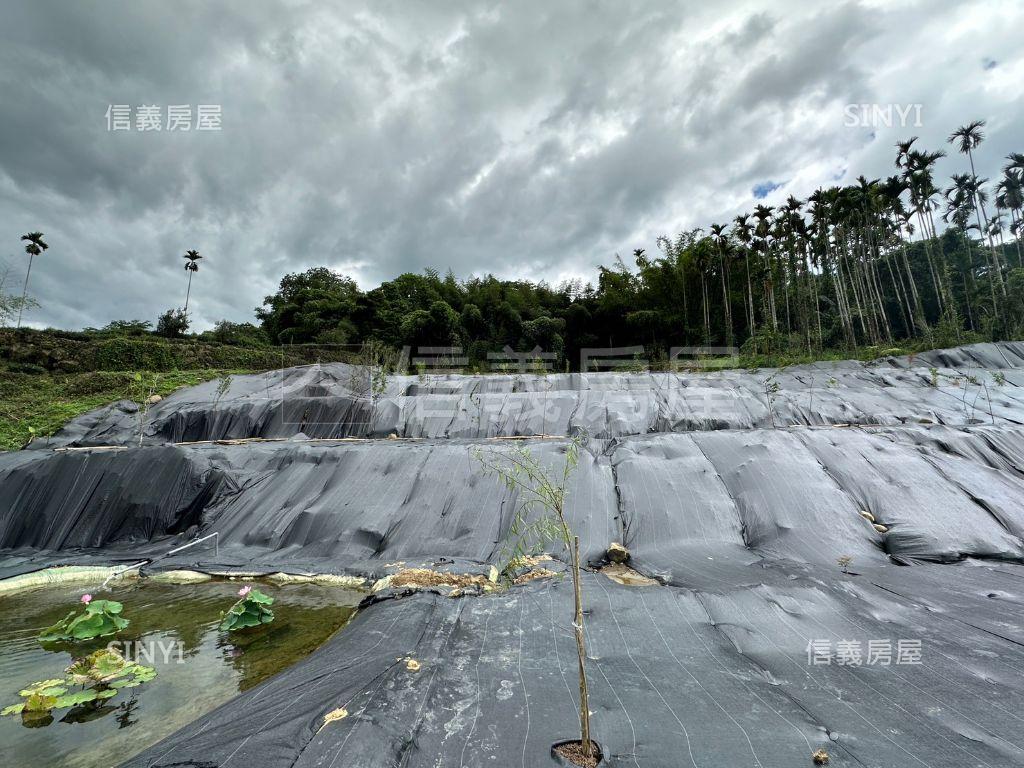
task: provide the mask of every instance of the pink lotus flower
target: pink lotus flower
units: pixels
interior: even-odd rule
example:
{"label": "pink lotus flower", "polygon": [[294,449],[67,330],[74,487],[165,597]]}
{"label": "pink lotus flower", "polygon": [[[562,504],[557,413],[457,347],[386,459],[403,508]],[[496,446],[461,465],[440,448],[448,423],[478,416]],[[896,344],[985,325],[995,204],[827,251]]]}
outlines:
{"label": "pink lotus flower", "polygon": [[93,600],[92,595],[87,593],[82,595],[80,599],[82,603],[87,605]]}
{"label": "pink lotus flower", "polygon": [[247,594],[248,595],[252,588],[251,586],[244,586],[238,592],[239,596],[244,598]]}

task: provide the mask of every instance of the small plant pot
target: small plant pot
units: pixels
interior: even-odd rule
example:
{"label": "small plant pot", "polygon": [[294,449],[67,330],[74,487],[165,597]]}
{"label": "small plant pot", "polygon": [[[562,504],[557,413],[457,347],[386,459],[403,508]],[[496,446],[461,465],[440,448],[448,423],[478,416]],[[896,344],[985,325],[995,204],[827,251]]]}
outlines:
{"label": "small plant pot", "polygon": [[551,750],[551,755],[555,763],[566,768],[578,768],[581,766],[586,766],[590,768],[601,763],[603,759],[603,750],[599,743],[592,739],[591,743],[594,749],[594,761],[589,764],[575,760],[571,752],[567,754],[564,753],[565,748],[574,746],[579,750],[581,743],[580,739],[571,739],[553,743]]}

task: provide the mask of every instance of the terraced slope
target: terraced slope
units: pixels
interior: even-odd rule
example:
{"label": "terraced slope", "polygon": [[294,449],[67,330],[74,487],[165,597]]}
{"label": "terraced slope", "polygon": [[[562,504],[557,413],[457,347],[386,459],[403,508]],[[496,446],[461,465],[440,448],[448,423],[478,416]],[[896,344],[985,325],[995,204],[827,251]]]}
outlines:
{"label": "terraced slope", "polygon": [[[535,454],[556,466],[571,435],[585,434],[586,446],[570,495],[570,515],[595,570],[612,540],[627,544],[635,568],[658,583],[634,588],[611,581],[596,570],[586,575],[593,725],[609,766],[811,766],[811,752],[823,747],[837,766],[1014,766],[1024,764],[1024,613],[1024,345],[999,344],[940,351],[916,357],[752,372],[393,378],[380,398],[361,396],[358,373],[341,364],[236,378],[219,397],[214,383],[178,392],[140,417],[128,403],[101,409],[71,423],[48,443],[0,459],[0,570],[13,575],[51,564],[154,560],[151,568],[344,573],[379,579],[404,565],[481,573],[497,562],[517,498],[475,463],[474,450],[502,450],[504,437],[524,437]],[[552,764],[551,743],[574,735],[575,651],[568,623],[572,598],[569,580],[545,577],[499,594],[454,598],[427,592],[385,591],[344,631],[308,659],[125,763],[134,766],[460,766]],[[196,536],[217,532],[219,554],[202,545],[168,559],[159,556]],[[349,716],[324,725],[324,715],[342,706]]]}

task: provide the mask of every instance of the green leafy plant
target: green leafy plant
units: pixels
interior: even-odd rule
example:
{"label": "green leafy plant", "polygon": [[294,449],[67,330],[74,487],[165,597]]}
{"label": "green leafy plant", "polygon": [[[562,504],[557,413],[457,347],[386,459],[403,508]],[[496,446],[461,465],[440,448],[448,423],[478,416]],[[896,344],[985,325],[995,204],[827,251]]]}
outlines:
{"label": "green leafy plant", "polygon": [[225,372],[218,380],[218,385],[216,390],[216,394],[214,402],[214,409],[218,406],[220,401],[229,390],[231,386],[233,379],[230,373]]}
{"label": "green leafy plant", "polygon": [[650,371],[650,366],[648,362],[640,353],[636,353],[628,363],[626,364],[625,369],[628,373],[639,375]]}
{"label": "green leafy plant", "polygon": [[185,335],[189,328],[190,324],[187,313],[184,309],[177,308],[173,308],[168,310],[159,316],[155,332],[156,335],[168,338],[179,338]]}
{"label": "green leafy plant", "polygon": [[39,303],[27,295],[19,296],[7,293],[5,289],[6,279],[8,271],[6,269],[0,276],[0,326],[6,326],[9,320],[16,316],[20,317],[24,310],[38,307]]}
{"label": "green leafy plant", "polygon": [[144,435],[146,418],[152,401],[160,382],[160,375],[147,372],[134,372],[129,379],[128,397],[138,405],[138,446],[142,446]]}
{"label": "green leafy plant", "polygon": [[235,631],[268,623],[274,620],[274,615],[269,606],[274,602],[273,598],[249,586],[244,586],[238,593],[241,599],[232,606],[222,617],[220,629],[227,631]]}
{"label": "green leafy plant", "polygon": [[24,701],[0,709],[0,716],[20,714],[27,720],[47,718],[52,710],[79,706],[115,697],[121,689],[135,687],[151,680],[157,675],[155,669],[127,660],[117,650],[106,648],[74,661],[65,671],[65,676],[37,682],[18,692]]}
{"label": "green leafy plant", "polygon": [[486,473],[498,475],[509,490],[518,494],[518,507],[511,524],[502,551],[502,557],[508,559],[502,570],[505,579],[520,565],[525,557],[552,540],[560,540],[569,552],[572,571],[575,610],[572,624],[578,650],[580,749],[585,763],[591,764],[597,754],[597,749],[590,736],[589,688],[585,669],[586,657],[580,564],[579,537],[573,534],[566,517],[565,503],[568,481],[578,464],[580,448],[585,438],[578,435],[569,441],[561,471],[549,472],[526,447],[516,447],[500,453],[478,451],[474,454]]}
{"label": "green leafy plant", "polygon": [[399,351],[372,339],[364,343],[353,358],[349,386],[357,397],[370,399],[371,407],[367,431],[372,431],[376,413],[377,402],[386,393],[390,377],[397,371],[399,364]]}
{"label": "green leafy plant", "polygon": [[37,638],[42,642],[76,642],[114,634],[128,626],[129,621],[120,615],[123,607],[120,602],[105,600],[93,600],[91,595],[85,593],[80,601],[86,605],[83,613],[70,612],[65,618],[53,625],[44,629]]}
{"label": "green leafy plant", "polygon": [[779,369],[761,381],[764,391],[767,405],[771,419],[772,427],[776,428],[777,425],[775,416],[774,405],[777,396],[780,390],[780,384],[776,380],[776,376],[783,371]]}

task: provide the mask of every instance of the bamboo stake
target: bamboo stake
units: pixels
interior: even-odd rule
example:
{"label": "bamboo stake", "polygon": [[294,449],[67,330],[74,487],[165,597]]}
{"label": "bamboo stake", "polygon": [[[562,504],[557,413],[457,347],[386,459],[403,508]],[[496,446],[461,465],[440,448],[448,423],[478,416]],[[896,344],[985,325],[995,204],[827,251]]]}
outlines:
{"label": "bamboo stake", "polygon": [[583,617],[580,578],[579,549],[579,537],[575,535],[572,561],[574,584],[575,610],[574,629],[578,653],[578,663],[580,698],[580,714],[581,736],[583,753],[588,759],[592,757],[592,744],[590,736],[589,705],[589,693],[585,670],[585,642],[583,628]]}

